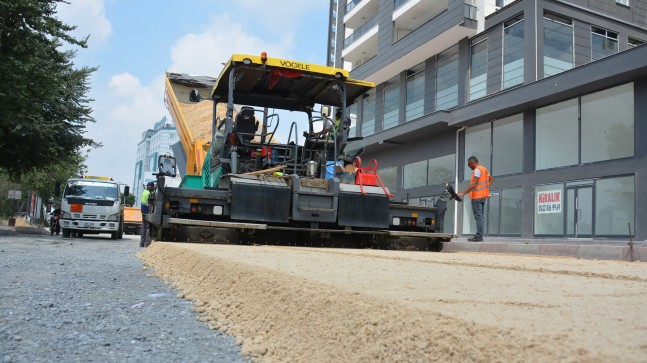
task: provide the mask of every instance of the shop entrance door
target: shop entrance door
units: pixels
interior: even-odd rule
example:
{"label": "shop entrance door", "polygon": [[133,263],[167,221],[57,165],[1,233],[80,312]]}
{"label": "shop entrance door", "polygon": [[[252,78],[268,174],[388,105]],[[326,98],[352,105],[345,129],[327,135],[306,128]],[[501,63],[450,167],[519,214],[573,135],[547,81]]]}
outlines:
{"label": "shop entrance door", "polygon": [[566,235],[570,237],[591,237],[593,229],[593,184],[567,186],[566,191],[566,206],[565,210],[566,226]]}

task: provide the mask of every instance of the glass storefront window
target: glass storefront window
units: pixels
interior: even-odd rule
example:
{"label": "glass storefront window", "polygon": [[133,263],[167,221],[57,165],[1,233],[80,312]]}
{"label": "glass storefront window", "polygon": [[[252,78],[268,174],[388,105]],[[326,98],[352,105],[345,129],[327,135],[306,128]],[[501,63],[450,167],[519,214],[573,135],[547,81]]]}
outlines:
{"label": "glass storefront window", "polygon": [[537,109],[536,118],[535,169],[539,170],[578,164],[578,144],[577,139],[579,124],[578,98]]}
{"label": "glass storefront window", "polygon": [[633,82],[624,85],[581,97],[581,162],[586,163],[634,156],[634,97]]}
{"label": "glass storefront window", "polygon": [[476,156],[482,166],[483,165],[490,170],[491,137],[491,124],[490,122],[468,128],[465,132],[465,146],[464,175],[464,180],[470,180],[472,171],[467,165],[467,159],[471,156]]}
{"label": "glass storefront window", "polygon": [[371,135],[375,133],[375,121],[376,103],[376,99],[375,92],[374,89],[370,95],[364,98],[363,102],[362,115],[362,136],[367,136]]}
{"label": "glass storefront window", "polygon": [[437,185],[454,180],[455,158],[455,154],[448,155],[428,160],[428,185]]}
{"label": "glass storefront window", "polygon": [[503,89],[524,83],[524,21],[522,15],[504,23],[503,48]]}
{"label": "glass storefront window", "polygon": [[427,186],[427,180],[428,172],[427,165],[429,161],[425,160],[420,161],[408,164],[404,164],[403,169],[403,189],[409,189]]}
{"label": "glass storefront window", "polygon": [[493,122],[492,143],[492,168],[490,172],[494,176],[514,174],[522,172],[523,164],[523,114],[518,114],[502,119]]}
{"label": "glass storefront window", "polygon": [[626,236],[629,234],[628,229],[628,223],[632,223],[632,230],[635,230],[634,211],[635,189],[634,175],[616,178],[602,179],[595,181],[595,234],[601,236]]}
{"label": "glass storefront window", "polygon": [[487,77],[488,57],[487,38],[471,46],[470,69],[469,94],[469,101],[474,100],[485,96],[487,92]]}
{"label": "glass storefront window", "polygon": [[452,108],[458,105],[458,54],[454,52],[454,54],[438,61],[436,84],[436,110],[444,110]]}
{"label": "glass storefront window", "polygon": [[544,77],[551,76],[572,68],[573,68],[573,31],[572,20],[548,13],[544,15]]}
{"label": "glass storefront window", "polygon": [[393,192],[397,191],[397,167],[392,167],[379,170],[378,174],[384,184],[389,190],[389,191]]}
{"label": "glass storefront window", "polygon": [[558,235],[560,236],[564,234],[564,185],[562,183],[558,184],[544,185],[535,187],[534,198],[534,235]]}
{"label": "glass storefront window", "polygon": [[424,112],[425,75],[424,72],[424,63],[407,71],[406,88],[406,97],[405,120],[407,122],[423,116]]}
{"label": "glass storefront window", "polygon": [[385,130],[393,127],[397,125],[399,121],[400,90],[399,78],[397,77],[387,83],[384,92],[384,106],[383,129]]}
{"label": "glass storefront window", "polygon": [[523,192],[522,188],[512,188],[510,189],[503,189],[501,193],[501,200],[500,235],[521,235],[521,230],[522,202]]}
{"label": "glass storefront window", "polygon": [[348,112],[351,123],[349,129],[349,137],[356,137],[357,135],[357,108],[358,110],[357,104],[353,104],[348,108]]}

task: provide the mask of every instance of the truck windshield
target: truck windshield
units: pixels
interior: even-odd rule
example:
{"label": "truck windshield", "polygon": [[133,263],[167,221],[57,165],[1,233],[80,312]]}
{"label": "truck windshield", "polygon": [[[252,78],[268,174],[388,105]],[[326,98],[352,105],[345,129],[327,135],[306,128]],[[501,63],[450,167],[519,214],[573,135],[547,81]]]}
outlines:
{"label": "truck windshield", "polygon": [[89,199],[95,199],[118,200],[119,194],[117,184],[85,181],[72,181],[67,184],[64,197],[81,197]]}

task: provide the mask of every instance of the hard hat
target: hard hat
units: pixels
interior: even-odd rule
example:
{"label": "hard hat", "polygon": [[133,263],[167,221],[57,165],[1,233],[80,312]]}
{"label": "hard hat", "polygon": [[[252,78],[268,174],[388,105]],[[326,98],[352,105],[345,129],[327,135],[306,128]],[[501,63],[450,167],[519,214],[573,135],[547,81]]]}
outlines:
{"label": "hard hat", "polygon": [[155,187],[155,183],[153,182],[148,182],[147,185],[147,189],[153,189]]}

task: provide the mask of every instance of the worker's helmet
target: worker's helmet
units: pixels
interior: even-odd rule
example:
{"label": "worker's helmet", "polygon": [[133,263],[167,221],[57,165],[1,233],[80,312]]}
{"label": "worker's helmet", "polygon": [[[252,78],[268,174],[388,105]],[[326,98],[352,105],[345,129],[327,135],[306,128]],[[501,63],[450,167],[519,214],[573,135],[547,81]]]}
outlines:
{"label": "worker's helmet", "polygon": [[148,182],[146,186],[147,188],[147,189],[151,190],[155,188],[155,183],[153,182]]}

